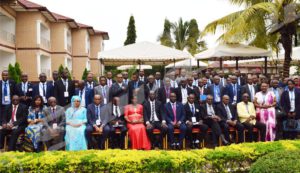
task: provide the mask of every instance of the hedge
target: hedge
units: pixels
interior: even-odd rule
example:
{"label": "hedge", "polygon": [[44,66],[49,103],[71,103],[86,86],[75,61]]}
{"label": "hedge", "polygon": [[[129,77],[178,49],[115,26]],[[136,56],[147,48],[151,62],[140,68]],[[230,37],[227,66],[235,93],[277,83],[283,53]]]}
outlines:
{"label": "hedge", "polygon": [[223,147],[219,147],[215,149],[207,149],[183,151],[174,151],[156,150],[148,151],[126,150],[95,150],[71,152],[63,151],[57,151],[36,153],[14,152],[0,153],[0,172],[55,172],[141,172],[171,172],[169,173],[181,172],[249,172],[251,166],[258,158],[275,151],[281,151],[300,150],[300,141],[294,141],[282,141],[262,143],[247,143]]}
{"label": "hedge", "polygon": [[295,150],[297,151],[279,151],[270,153],[260,158],[251,166],[250,173],[299,173],[300,171],[300,150]]}

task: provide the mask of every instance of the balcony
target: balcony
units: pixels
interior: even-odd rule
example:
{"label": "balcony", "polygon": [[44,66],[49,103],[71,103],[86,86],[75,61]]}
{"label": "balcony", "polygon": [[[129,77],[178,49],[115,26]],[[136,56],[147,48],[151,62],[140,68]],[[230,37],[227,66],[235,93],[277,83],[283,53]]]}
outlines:
{"label": "balcony", "polygon": [[49,49],[51,49],[51,45],[50,40],[43,37],[41,37],[40,40],[41,40],[41,44],[44,48]]}
{"label": "balcony", "polygon": [[67,44],[67,48],[68,52],[72,53],[72,48],[71,44]]}
{"label": "balcony", "polygon": [[0,38],[5,41],[12,44],[15,44],[15,34],[9,32],[4,30],[0,29]]}

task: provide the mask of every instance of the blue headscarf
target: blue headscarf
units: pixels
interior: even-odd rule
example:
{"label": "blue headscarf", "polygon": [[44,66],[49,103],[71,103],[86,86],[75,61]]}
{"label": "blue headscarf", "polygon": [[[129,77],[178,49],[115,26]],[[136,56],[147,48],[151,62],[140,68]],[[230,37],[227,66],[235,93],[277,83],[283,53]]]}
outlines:
{"label": "blue headscarf", "polygon": [[73,96],[71,99],[71,107],[74,108],[75,108],[74,104],[75,100],[79,100],[79,102],[81,102],[81,98],[78,96]]}

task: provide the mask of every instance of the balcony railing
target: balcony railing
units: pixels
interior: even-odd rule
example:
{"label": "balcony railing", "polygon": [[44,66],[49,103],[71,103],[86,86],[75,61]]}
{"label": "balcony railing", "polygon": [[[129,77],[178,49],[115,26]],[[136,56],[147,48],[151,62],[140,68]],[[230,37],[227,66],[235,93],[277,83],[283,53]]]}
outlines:
{"label": "balcony railing", "polygon": [[41,46],[42,44],[45,48],[50,49],[51,47],[50,39],[49,41],[47,38],[42,37],[40,38],[41,42]]}
{"label": "balcony railing", "polygon": [[72,50],[72,46],[69,44],[67,44],[67,49],[71,54]]}
{"label": "balcony railing", "polygon": [[12,44],[15,44],[15,34],[8,32],[4,30],[0,29],[0,38]]}

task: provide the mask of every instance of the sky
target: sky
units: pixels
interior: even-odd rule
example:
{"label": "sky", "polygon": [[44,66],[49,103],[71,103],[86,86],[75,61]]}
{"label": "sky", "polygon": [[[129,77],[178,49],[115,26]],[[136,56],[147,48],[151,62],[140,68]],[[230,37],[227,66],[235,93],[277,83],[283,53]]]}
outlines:
{"label": "sky", "polygon": [[[241,9],[242,8],[229,3],[228,0],[146,0],[83,0],[29,0],[47,7],[50,11],[58,13],[62,15],[70,17],[81,23],[93,26],[96,30],[108,31],[110,39],[105,42],[105,50],[121,47],[126,39],[127,28],[130,16],[133,15],[135,19],[137,38],[136,42],[146,41],[157,42],[158,36],[162,33],[163,29],[164,19],[166,18],[175,23],[181,16],[184,20],[188,21],[193,18],[197,20],[200,30],[203,30],[206,25],[214,20]],[[210,35],[204,38],[210,48],[216,44],[216,40],[220,32],[215,35]]]}

